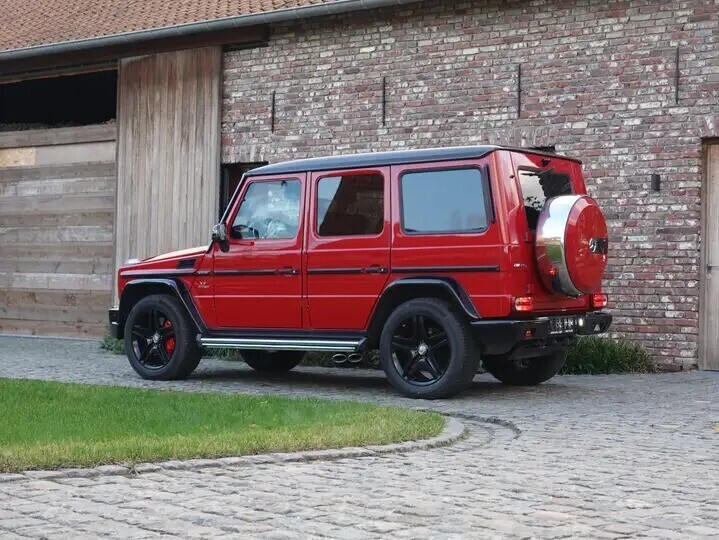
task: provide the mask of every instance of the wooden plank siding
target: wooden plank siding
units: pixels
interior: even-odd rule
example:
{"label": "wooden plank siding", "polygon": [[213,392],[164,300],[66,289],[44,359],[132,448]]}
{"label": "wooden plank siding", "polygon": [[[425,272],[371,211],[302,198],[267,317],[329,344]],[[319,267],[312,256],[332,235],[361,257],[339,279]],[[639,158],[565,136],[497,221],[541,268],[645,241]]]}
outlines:
{"label": "wooden plank siding", "polygon": [[211,226],[217,220],[220,174],[221,50],[218,46],[124,59],[120,64],[118,103],[118,181],[116,227],[116,267],[129,258],[143,258],[166,252],[207,243]]}
{"label": "wooden plank siding", "polygon": [[16,150],[22,158],[8,166],[0,166],[0,332],[45,335],[98,336],[104,333],[111,296],[116,178],[114,156],[114,126],[87,126],[89,127],[0,134],[0,154]]}

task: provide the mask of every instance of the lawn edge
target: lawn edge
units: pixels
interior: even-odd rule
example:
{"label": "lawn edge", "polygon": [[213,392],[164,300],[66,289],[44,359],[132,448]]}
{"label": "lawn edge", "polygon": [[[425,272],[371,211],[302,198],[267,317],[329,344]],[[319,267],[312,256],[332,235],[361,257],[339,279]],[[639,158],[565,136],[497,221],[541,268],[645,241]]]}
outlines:
{"label": "lawn edge", "polygon": [[175,460],[152,463],[142,463],[131,467],[120,465],[103,465],[90,468],[68,468],[53,470],[31,470],[15,473],[0,473],[0,483],[25,482],[36,480],[50,480],[68,478],[88,478],[106,476],[131,475],[176,470],[194,470],[207,468],[240,467],[279,463],[302,462],[373,456],[392,453],[399,453],[430,449],[451,444],[463,438],[466,434],[466,426],[457,418],[445,415],[445,424],[439,435],[429,438],[382,445],[370,445],[366,446],[292,452],[278,452],[212,459]]}

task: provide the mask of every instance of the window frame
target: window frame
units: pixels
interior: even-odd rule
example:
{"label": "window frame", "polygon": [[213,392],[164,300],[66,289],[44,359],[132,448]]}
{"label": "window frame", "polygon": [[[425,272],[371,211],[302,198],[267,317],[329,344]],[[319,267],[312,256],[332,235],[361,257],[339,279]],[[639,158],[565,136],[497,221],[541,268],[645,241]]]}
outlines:
{"label": "window frame", "polygon": [[[402,170],[398,177],[398,195],[400,226],[403,235],[408,236],[432,236],[453,234],[470,235],[480,235],[485,233],[496,220],[496,211],[494,207],[494,199],[491,188],[489,174],[489,168],[487,164],[468,165],[441,166],[426,168],[408,169]],[[440,231],[408,231],[405,226],[405,216],[403,179],[406,174],[423,173],[441,171],[464,170],[474,170],[479,171],[481,179],[485,215],[487,224],[484,228],[472,230],[463,230],[463,229]]]}
{"label": "window frame", "polygon": [[[379,238],[384,234],[387,227],[386,220],[387,211],[390,201],[389,202],[387,187],[388,178],[380,169],[351,169],[347,170],[342,170],[332,171],[317,177],[313,183],[314,193],[312,224],[312,232],[315,237],[320,240],[331,239],[342,239],[361,238],[370,239]],[[382,227],[378,233],[345,235],[321,235],[319,231],[320,224],[319,219],[319,185],[322,180],[328,178],[351,176],[366,176],[372,174],[379,175],[382,179]]]}
{"label": "window frame", "polygon": [[[301,232],[304,208],[303,200],[304,198],[304,185],[301,178],[292,176],[288,177],[278,177],[268,178],[243,176],[239,186],[237,196],[233,210],[224,222],[226,227],[228,239],[238,242],[285,242],[297,239]],[[294,181],[298,183],[300,187],[300,192],[297,233],[294,236],[286,238],[247,238],[243,237],[239,238],[233,235],[233,229],[234,223],[239,213],[246,194],[253,184],[276,182],[281,182],[284,181]]]}

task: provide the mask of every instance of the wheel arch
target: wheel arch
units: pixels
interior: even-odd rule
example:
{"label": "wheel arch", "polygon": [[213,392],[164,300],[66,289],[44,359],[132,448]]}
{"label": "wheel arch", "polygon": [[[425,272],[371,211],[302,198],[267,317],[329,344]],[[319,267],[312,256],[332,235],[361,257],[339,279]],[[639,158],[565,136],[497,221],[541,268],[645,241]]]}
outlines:
{"label": "wheel arch", "polygon": [[446,301],[469,320],[474,321],[481,318],[468,294],[462,285],[453,278],[445,277],[409,277],[398,279],[392,282],[386,287],[377,303],[369,322],[366,343],[362,344],[366,348],[374,348],[378,345],[379,339],[383,326],[394,309],[403,303],[416,298],[438,298]]}
{"label": "wheel arch", "polygon": [[118,319],[118,338],[123,338],[125,324],[130,313],[136,304],[142,299],[150,295],[161,294],[170,295],[180,300],[188,314],[197,332],[202,333],[204,326],[183,283],[173,279],[154,278],[152,279],[139,279],[130,281],[124,288],[120,299]]}

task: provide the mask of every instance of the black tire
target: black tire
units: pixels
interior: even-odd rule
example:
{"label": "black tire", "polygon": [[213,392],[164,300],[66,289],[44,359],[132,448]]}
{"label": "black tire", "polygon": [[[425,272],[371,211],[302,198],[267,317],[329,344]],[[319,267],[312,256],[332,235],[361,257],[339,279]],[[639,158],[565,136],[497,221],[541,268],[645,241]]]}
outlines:
{"label": "black tire", "polygon": [[[434,298],[420,298],[403,303],[394,310],[385,323],[380,339],[380,364],[390,382],[395,388],[408,397],[424,399],[446,398],[457,394],[469,386],[478,369],[479,357],[468,323],[445,302]],[[413,348],[415,342],[426,344],[422,355],[419,347]]]}
{"label": "black tire", "polygon": [[276,373],[290,371],[300,363],[305,355],[305,351],[271,351],[249,350],[242,350],[240,354],[245,363],[255,370],[262,372],[272,372]]}
{"label": "black tire", "polygon": [[201,359],[201,351],[196,341],[196,329],[180,300],[172,296],[159,294],[148,296],[142,299],[133,307],[126,321],[124,336],[126,355],[132,367],[142,378],[150,380],[174,380],[186,378],[195,370]]}
{"label": "black tire", "polygon": [[517,360],[513,360],[506,356],[488,356],[483,359],[484,368],[492,375],[501,382],[508,385],[523,386],[530,386],[539,384],[552,378],[561,370],[565,363],[568,355],[568,348],[548,355]]}

